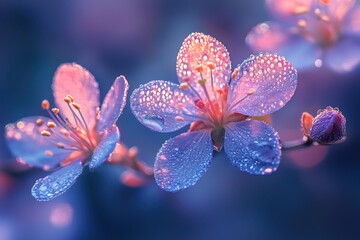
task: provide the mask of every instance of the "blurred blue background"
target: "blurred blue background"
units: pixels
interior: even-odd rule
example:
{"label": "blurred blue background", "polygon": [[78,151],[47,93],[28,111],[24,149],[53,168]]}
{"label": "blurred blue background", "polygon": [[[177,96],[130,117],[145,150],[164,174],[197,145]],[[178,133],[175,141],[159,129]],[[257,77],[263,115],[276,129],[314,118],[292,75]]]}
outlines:
{"label": "blurred blue background", "polygon": [[[29,169],[18,164],[7,149],[4,138],[0,137],[0,239],[57,239],[61,240],[82,239],[358,239],[358,231],[360,224],[360,163],[359,154],[360,132],[359,120],[360,88],[359,68],[351,73],[342,76],[322,68],[300,73],[298,89],[293,99],[282,109],[273,115],[273,124],[283,140],[301,138],[300,117],[303,110],[315,114],[318,109],[328,106],[339,107],[347,118],[348,139],[345,143],[328,148],[320,147],[285,153],[279,170],[270,176],[254,176],[241,172],[227,161],[222,153],[217,155],[205,176],[192,188],[176,193],[168,193],[160,189],[154,182],[141,188],[132,188],[122,185],[119,180],[121,168],[105,166],[92,173],[86,171],[69,191],[51,202],[36,202],[29,192],[36,179],[48,175],[43,170]],[[130,93],[141,84],[158,79],[177,82],[175,67],[176,56],[182,42],[189,33],[196,31],[212,35],[227,46],[234,66],[241,62],[251,54],[244,42],[245,36],[255,24],[271,19],[262,1],[240,1],[226,0],[218,1],[172,0],[90,0],[36,1],[2,0],[0,4],[0,126],[26,116],[45,115],[39,104],[45,98],[52,100],[51,84],[53,75],[58,65],[65,62],[76,62],[87,68],[97,78],[103,98],[116,76],[124,74],[130,82]],[[129,146],[138,146],[141,159],[152,166],[157,151],[165,140],[187,130],[185,129],[169,134],[152,132],[137,122],[127,105],[118,123],[122,133],[122,140]],[[0,134],[4,136],[4,128],[0,127]]]}

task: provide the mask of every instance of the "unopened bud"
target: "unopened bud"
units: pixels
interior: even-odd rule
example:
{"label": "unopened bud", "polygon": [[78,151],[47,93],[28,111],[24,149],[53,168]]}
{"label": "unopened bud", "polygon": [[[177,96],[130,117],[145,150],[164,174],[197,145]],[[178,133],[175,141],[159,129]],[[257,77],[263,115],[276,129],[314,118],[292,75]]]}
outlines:
{"label": "unopened bud", "polygon": [[313,119],[312,126],[310,132],[310,139],[321,144],[325,145],[334,144],[339,142],[345,139],[346,131],[346,119],[343,115],[337,108],[327,107],[326,109],[319,111],[317,116]]}

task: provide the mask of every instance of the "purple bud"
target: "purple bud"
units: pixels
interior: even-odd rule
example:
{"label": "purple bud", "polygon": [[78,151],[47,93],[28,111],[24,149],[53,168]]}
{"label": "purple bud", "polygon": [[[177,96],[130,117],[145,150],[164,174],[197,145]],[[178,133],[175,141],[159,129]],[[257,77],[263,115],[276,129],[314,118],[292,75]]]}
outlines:
{"label": "purple bud", "polygon": [[317,116],[313,119],[313,124],[310,131],[310,138],[314,141],[324,145],[332,144],[336,143],[345,139],[346,131],[346,120],[342,113],[337,108],[333,108],[329,106],[325,109],[318,112]]}

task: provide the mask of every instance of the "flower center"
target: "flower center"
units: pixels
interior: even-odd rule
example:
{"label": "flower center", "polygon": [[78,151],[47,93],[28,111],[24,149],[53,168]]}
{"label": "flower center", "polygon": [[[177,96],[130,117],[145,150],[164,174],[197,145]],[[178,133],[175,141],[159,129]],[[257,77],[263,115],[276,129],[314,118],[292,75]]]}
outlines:
{"label": "flower center", "polygon": [[[95,147],[96,140],[93,132],[89,129],[85,119],[81,111],[81,106],[75,102],[72,96],[67,95],[64,100],[67,104],[72,114],[73,119],[73,123],[70,122],[69,118],[60,114],[60,110],[57,108],[52,108],[50,111],[50,104],[48,100],[42,100],[42,108],[47,111],[52,120],[51,120],[46,123],[47,129],[41,131],[41,135],[45,137],[49,137],[49,140],[56,144],[58,148],[65,150],[75,151],[86,155],[92,153]],[[35,123],[39,126],[45,124],[42,119],[38,119]],[[47,151],[47,155],[52,155],[52,151]]]}
{"label": "flower center", "polygon": [[337,41],[339,37],[342,23],[342,17],[338,17],[335,13],[331,13],[329,9],[329,5],[332,0],[318,0],[311,9],[304,7],[299,7],[294,10],[294,14],[299,16],[297,27],[296,31],[306,39],[313,42],[316,42],[320,47],[325,48],[329,47]]}

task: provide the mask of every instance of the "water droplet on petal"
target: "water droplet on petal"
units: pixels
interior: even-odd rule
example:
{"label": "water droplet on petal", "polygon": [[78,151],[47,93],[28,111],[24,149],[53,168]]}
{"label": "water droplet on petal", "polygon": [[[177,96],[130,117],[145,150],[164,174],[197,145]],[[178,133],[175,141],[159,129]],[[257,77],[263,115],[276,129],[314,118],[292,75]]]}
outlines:
{"label": "water droplet on petal", "polygon": [[154,129],[155,130],[162,130],[164,125],[164,120],[161,116],[155,114],[151,115],[145,116],[143,122],[148,126]]}

